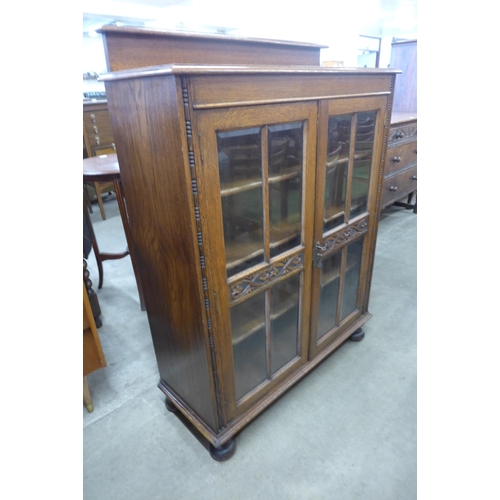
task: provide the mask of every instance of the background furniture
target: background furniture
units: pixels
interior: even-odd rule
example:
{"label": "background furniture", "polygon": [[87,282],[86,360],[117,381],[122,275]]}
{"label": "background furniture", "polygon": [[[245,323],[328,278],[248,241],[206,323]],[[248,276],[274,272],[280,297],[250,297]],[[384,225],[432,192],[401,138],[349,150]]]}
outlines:
{"label": "background furniture", "polygon": [[[382,208],[394,203],[409,209],[413,209],[415,214],[417,210],[417,203],[411,204],[413,196],[416,198],[417,185],[417,118],[416,113],[392,113],[391,123],[385,167],[382,200]],[[403,197],[407,198],[406,202],[399,202]]]}
{"label": "background furniture", "polygon": [[[83,280],[86,287],[88,296],[96,326],[98,328],[102,327],[102,322],[100,318],[101,313],[100,306],[97,295],[92,287],[92,282],[90,278],[90,274],[88,268],[88,264],[86,260],[90,251],[91,245],[87,252],[85,249],[85,241],[86,237],[85,232],[85,226],[88,227],[85,219],[85,213],[84,215],[84,245],[83,268]],[[88,234],[90,238],[90,230]]]}
{"label": "background furniture", "polygon": [[103,76],[128,210],[133,245],[140,257],[138,264],[160,375],[159,387],[167,397],[167,409],[181,412],[209,442],[212,458],[224,461],[235,451],[234,435],[347,339],[360,340],[364,334],[360,327],[370,318],[368,307],[393,86],[396,71],[386,69],[348,70],[324,68],[200,66],[174,65],[124,71]]}
{"label": "background furniture", "polygon": [[123,258],[130,254],[133,269],[136,279],[140,301],[141,311],[145,309],[142,287],[137,270],[137,265],[134,250],[132,243],[128,215],[124,196],[121,184],[120,171],[116,153],[88,158],[83,160],[83,181],[89,183],[108,183],[112,185],[116,195],[128,247],[123,253],[109,253],[101,252],[98,244],[88,212],[88,206],[86,197],[84,195],[84,214],[91,237],[92,245],[95,254],[99,272],[98,288],[102,288],[104,272],[102,262],[106,260]]}
{"label": "background furniture", "polygon": [[110,121],[108,108],[106,99],[97,101],[83,101],[83,137],[85,150],[88,157],[91,157],[111,153],[115,153],[115,144]]}
{"label": "background furniture", "polygon": [[[83,101],[83,132],[84,158],[108,154],[115,153],[115,146],[109,118],[107,103],[104,99],[99,101]],[[88,183],[93,189],[86,193],[90,198],[94,193],[97,199],[102,217],[104,221],[106,218],[102,197],[102,193],[113,191],[113,182],[103,182],[93,181]],[[90,203],[88,208],[92,210]]]}
{"label": "background furniture", "polygon": [[[239,64],[261,64],[320,65],[320,51],[324,46],[310,43],[235,37],[226,35],[195,33],[136,27],[126,27],[107,25],[98,30],[102,35],[108,71],[112,71],[170,63]],[[105,154],[115,148],[106,103],[84,105],[84,141],[90,156]],[[101,193],[109,189],[109,185],[104,186],[94,185],[103,220],[106,216],[102,203]]]}
{"label": "background furniture", "polygon": [[326,46],[309,43],[238,37],[222,35],[173,31],[135,27],[123,27],[107,25],[97,31],[102,34],[105,51],[108,71],[116,71],[126,69],[172,63],[213,64],[251,64],[268,65],[272,64],[293,65],[320,65],[320,49]]}
{"label": "background furniture", "polygon": [[381,42],[381,38],[372,36],[360,35],[358,37],[358,48],[357,67],[363,67],[374,68],[379,67],[380,58]]}
{"label": "background furniture", "polygon": [[417,40],[406,40],[394,39],[391,45],[391,54],[390,67],[401,70],[403,72],[397,76],[394,94],[393,112],[400,112],[417,113]]}
{"label": "background furniture", "polygon": [[84,404],[89,412],[93,412],[93,405],[87,379],[88,374],[102,367],[106,367],[106,362],[97,330],[87,292],[87,289],[84,282],[83,287],[83,398]]}
{"label": "background furniture", "polygon": [[[416,197],[417,185],[417,40],[402,40],[394,39],[391,48],[391,58],[390,67],[403,71],[396,78],[392,114],[383,190],[382,208],[394,203],[400,206],[417,211]],[[414,195],[415,203],[411,204]]]}

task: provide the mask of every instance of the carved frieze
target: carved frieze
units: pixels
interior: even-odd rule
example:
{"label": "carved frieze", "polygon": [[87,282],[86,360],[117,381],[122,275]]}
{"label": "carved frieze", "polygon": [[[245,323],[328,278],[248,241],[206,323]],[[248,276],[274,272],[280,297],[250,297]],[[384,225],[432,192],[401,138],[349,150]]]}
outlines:
{"label": "carved frieze", "polygon": [[285,276],[295,270],[303,267],[303,253],[274,262],[268,266],[235,282],[230,285],[230,293],[232,302],[237,300],[269,285],[273,282]]}
{"label": "carved frieze", "polygon": [[325,238],[323,248],[323,254],[333,249],[341,246],[349,242],[364,233],[368,231],[368,217],[366,217],[340,230]]}
{"label": "carved frieze", "polygon": [[410,124],[393,128],[390,130],[389,141],[389,146],[407,141],[417,139],[417,124]]}

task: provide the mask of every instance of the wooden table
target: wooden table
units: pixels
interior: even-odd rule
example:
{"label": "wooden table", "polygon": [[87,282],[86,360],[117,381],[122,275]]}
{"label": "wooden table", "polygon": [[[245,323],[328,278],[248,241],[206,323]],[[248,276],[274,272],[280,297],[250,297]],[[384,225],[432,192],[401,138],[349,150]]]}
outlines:
{"label": "wooden table", "polygon": [[92,235],[92,246],[95,253],[99,274],[98,288],[102,288],[103,278],[103,269],[102,262],[106,260],[115,259],[120,259],[130,255],[133,269],[135,276],[139,294],[141,311],[145,311],[145,307],[142,288],[137,270],[127,212],[121,183],[120,170],[116,154],[107,154],[83,159],[83,182],[113,182],[127,243],[127,249],[121,253],[108,253],[100,251],[90,218],[86,197],[84,195],[84,212],[89,221],[89,225]]}

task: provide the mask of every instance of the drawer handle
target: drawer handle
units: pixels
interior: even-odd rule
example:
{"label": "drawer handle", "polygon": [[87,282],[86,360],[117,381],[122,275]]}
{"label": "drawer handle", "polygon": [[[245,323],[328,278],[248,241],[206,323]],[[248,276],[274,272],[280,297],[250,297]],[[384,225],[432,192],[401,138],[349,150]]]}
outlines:
{"label": "drawer handle", "polygon": [[97,145],[100,145],[100,139],[97,135],[95,138]]}
{"label": "drawer handle", "polygon": [[111,144],[111,145],[116,152],[116,147],[114,142],[112,143]]}
{"label": "drawer handle", "polygon": [[95,126],[93,126],[94,133],[97,134],[98,134],[98,128]]}
{"label": "drawer handle", "polygon": [[413,175],[411,179],[411,180],[415,180],[416,181],[417,180],[417,176],[415,175]]}
{"label": "drawer handle", "polygon": [[90,114],[91,121],[94,123],[95,123],[95,116],[94,114]]}
{"label": "drawer handle", "polygon": [[390,186],[390,191],[396,191],[398,190],[397,186]]}
{"label": "drawer handle", "polygon": [[393,157],[392,161],[395,163],[399,163],[401,161],[401,157],[396,156],[394,157]]}

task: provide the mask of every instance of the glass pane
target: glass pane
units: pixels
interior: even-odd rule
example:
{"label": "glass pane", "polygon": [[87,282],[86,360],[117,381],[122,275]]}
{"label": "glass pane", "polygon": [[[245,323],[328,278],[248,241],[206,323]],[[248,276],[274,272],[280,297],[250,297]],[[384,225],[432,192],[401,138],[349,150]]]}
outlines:
{"label": "glass pane", "polygon": [[270,126],[268,138],[269,148],[269,185],[270,207],[270,253],[271,257],[301,244],[302,177],[303,137],[303,123],[298,123]]}
{"label": "glass pane", "polygon": [[341,261],[342,250],[335,253],[331,256],[326,258],[322,261],[320,293],[319,304],[318,325],[316,335],[318,340],[322,337],[337,325],[337,319],[338,301],[340,277]]}
{"label": "glass pane", "polygon": [[237,399],[241,398],[266,379],[266,337],[265,314],[265,292],[261,292],[240,303],[235,305],[230,310],[233,342],[233,349],[236,395]]}
{"label": "glass pane", "polygon": [[263,246],[263,216],[262,171],[260,128],[254,128],[225,132],[217,132],[219,170],[221,191],[226,260],[228,277],[263,261],[264,257]]}
{"label": "glass pane", "polygon": [[271,326],[271,369],[273,374],[298,355],[298,335],[299,305],[300,273],[299,273],[275,285],[270,289],[271,297],[271,308],[270,312]]}
{"label": "glass pane", "polygon": [[364,238],[361,238],[347,246],[346,266],[345,279],[343,293],[341,315],[341,321],[357,308],[357,301],[360,272]]}
{"label": "glass pane", "polygon": [[346,192],[349,161],[349,157],[351,122],[351,116],[331,116],[328,122],[328,137],[326,167],[325,192],[324,219],[324,231],[331,229],[345,222],[346,218],[345,214]]}
{"label": "glass pane", "polygon": [[355,150],[355,157],[353,167],[353,173],[351,195],[351,201],[350,218],[367,211],[367,201],[373,150],[375,127],[376,112],[369,112],[367,113],[359,113],[357,117]]}

